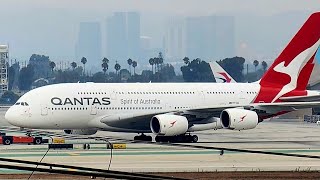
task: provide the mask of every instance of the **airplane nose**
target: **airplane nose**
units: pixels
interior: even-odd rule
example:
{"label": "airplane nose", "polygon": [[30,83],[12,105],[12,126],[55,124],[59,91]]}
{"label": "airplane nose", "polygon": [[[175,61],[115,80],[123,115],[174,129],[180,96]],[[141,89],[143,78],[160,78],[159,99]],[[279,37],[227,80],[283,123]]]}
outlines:
{"label": "airplane nose", "polygon": [[10,107],[5,114],[5,119],[12,125],[18,126],[17,122],[19,119],[17,118],[19,118],[17,114],[18,113],[15,113],[12,107]]}

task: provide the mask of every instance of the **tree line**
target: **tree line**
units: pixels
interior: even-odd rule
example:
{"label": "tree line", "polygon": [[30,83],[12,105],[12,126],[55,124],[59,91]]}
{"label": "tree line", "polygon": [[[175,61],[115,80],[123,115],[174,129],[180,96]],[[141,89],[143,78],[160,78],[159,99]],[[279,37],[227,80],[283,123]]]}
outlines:
{"label": "tree line", "polygon": [[[27,66],[20,68],[19,64],[16,63],[11,65],[8,72],[9,82],[9,90],[22,91],[27,91],[33,88],[49,84],[64,83],[89,82],[102,83],[136,82],[215,82],[215,79],[211,70],[209,63],[199,58],[191,59],[184,57],[181,61],[182,66],[180,66],[181,75],[177,75],[174,67],[171,63],[166,63],[162,53],[160,51],[158,55],[149,59],[150,69],[143,69],[140,74],[136,72],[136,67],[140,65],[137,60],[128,59],[127,64],[128,68],[124,68],[116,60],[112,70],[110,67],[110,60],[105,57],[100,61],[101,65],[101,69],[97,72],[93,74],[86,73],[86,66],[89,60],[85,57],[81,58],[78,63],[75,61],[70,63],[70,68],[64,69],[57,69],[56,63],[50,60],[49,56],[33,54],[30,58]],[[238,82],[250,82],[258,80],[266,70],[268,66],[264,60],[261,64],[261,68],[257,69],[259,65],[259,60],[252,61],[256,72],[244,73],[245,65],[245,59],[241,57],[234,57],[216,61]]]}

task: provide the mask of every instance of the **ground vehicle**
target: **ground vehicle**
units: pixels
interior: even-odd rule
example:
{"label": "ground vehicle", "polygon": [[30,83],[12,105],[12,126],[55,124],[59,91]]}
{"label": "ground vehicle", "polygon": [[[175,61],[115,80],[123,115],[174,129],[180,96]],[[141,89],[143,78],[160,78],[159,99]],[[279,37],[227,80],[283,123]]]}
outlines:
{"label": "ground vehicle", "polygon": [[33,144],[37,144],[48,143],[48,139],[44,139],[41,137],[24,136],[8,136],[4,133],[1,133],[0,140],[1,143],[5,145],[8,145],[18,143],[24,144],[22,143]]}

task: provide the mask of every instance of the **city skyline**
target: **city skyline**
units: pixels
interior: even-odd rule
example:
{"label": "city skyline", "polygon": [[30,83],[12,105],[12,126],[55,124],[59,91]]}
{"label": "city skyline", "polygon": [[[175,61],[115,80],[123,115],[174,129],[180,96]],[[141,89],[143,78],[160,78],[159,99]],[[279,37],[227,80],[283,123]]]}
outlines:
{"label": "city skyline", "polygon": [[[286,6],[287,0],[281,1],[259,1],[259,3],[245,0],[240,3],[233,0],[228,0],[223,3],[219,1],[183,1],[179,0],[169,1],[156,1],[151,2],[143,0],[138,3],[132,3],[126,0],[114,1],[104,1],[94,0],[89,3],[86,1],[77,1],[69,0],[57,3],[56,1],[46,0],[41,1],[37,0],[31,0],[27,2],[19,0],[1,0],[1,4],[4,8],[0,13],[0,20],[3,24],[0,30],[0,44],[10,44],[10,57],[18,59],[20,61],[26,61],[34,53],[50,56],[50,60],[57,61],[80,62],[75,47],[78,42],[80,27],[80,23],[87,22],[96,22],[100,24],[101,38],[101,56],[108,58],[107,49],[106,24],[108,18],[112,17],[114,12],[138,12],[140,15],[140,37],[138,41],[143,41],[140,48],[147,47],[147,51],[139,52],[151,57],[157,56],[157,51],[164,51],[164,54],[171,53],[174,58],[188,54],[184,50],[186,45],[182,39],[180,34],[181,28],[172,30],[168,23],[173,19],[185,19],[194,17],[213,16],[229,16],[234,17],[234,54],[238,56],[243,56],[250,62],[256,59],[270,61],[280,52],[285,44],[287,44],[291,37],[313,11],[319,10],[319,4],[312,0],[307,3],[298,1],[290,1],[290,6]],[[178,37],[172,38],[170,48],[166,41],[172,32],[176,33]],[[138,59],[138,68],[147,63],[147,59]],[[171,61],[173,64],[178,63],[182,63],[177,58]],[[173,8],[180,4],[181,5],[179,9]],[[78,5],[72,6],[76,1]],[[13,8],[15,13],[11,13]],[[116,60],[110,58],[112,62]],[[124,63],[122,67],[127,67]]]}

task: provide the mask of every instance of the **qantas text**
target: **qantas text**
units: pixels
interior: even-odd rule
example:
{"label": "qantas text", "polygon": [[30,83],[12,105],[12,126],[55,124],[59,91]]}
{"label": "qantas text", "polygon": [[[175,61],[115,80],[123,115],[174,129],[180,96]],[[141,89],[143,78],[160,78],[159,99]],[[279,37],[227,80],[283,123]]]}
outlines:
{"label": "qantas text", "polygon": [[64,98],[54,97],[52,98],[51,99],[51,103],[54,105],[110,105],[111,103],[110,98],[108,97],[99,98],[95,97],[91,97],[75,98]]}

